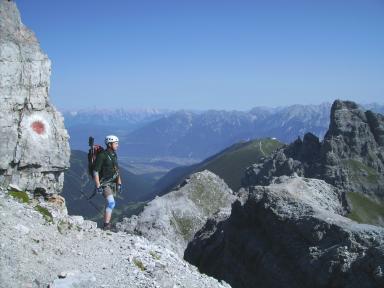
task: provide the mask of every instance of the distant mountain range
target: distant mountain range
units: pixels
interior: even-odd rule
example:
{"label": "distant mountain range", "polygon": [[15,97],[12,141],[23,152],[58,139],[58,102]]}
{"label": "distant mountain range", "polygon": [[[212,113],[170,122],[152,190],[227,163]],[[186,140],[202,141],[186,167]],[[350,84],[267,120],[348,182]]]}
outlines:
{"label": "distant mountain range", "polygon": [[93,136],[97,141],[102,141],[107,134],[125,135],[147,124],[164,117],[170,113],[170,111],[153,109],[130,110],[120,109],[111,110],[107,109],[86,109],[88,110],[70,111],[64,111],[63,114],[65,121],[65,125],[70,135],[70,145],[72,150],[80,150],[85,151],[88,149],[87,145],[89,136]]}
{"label": "distant mountain range", "polygon": [[116,125],[139,125],[139,126],[144,124],[158,119],[173,112],[169,110],[153,109],[141,109],[135,110],[117,109],[113,110],[107,109],[84,109],[86,110],[70,111],[63,111],[63,116],[65,117],[66,123],[69,127],[76,126],[74,125],[88,124],[92,123],[96,125],[110,125],[110,123],[114,123]]}
{"label": "distant mountain range", "polygon": [[[70,112],[64,113],[66,126],[71,137],[71,148],[86,151],[87,147],[88,136],[93,135],[100,143],[106,134],[116,134],[121,138],[120,156],[135,159],[167,158],[172,157],[193,159],[198,162],[216,153],[237,142],[257,138],[273,137],[284,143],[293,142],[298,136],[302,136],[309,131],[322,139],[329,126],[330,103],[324,103],[319,105],[295,105],[286,107],[272,108],[257,107],[246,111],[220,111],[212,110],[200,112],[192,111],[165,111],[157,110],[127,111],[122,109],[114,111],[102,110]],[[376,104],[370,104],[363,107],[379,113],[384,113],[384,105]]]}

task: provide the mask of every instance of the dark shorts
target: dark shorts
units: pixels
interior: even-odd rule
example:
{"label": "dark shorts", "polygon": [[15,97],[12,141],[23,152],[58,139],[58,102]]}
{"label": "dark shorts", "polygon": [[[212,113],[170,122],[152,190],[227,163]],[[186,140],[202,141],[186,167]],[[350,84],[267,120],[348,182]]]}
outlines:
{"label": "dark shorts", "polygon": [[116,192],[115,185],[105,185],[107,186],[103,186],[103,194],[104,198],[106,198],[110,195],[116,196]]}

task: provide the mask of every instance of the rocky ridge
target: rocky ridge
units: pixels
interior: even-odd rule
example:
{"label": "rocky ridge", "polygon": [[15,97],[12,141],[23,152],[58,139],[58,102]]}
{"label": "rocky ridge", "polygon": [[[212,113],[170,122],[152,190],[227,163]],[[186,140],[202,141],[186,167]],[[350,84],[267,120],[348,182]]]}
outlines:
{"label": "rocky ridge", "polygon": [[64,122],[60,113],[50,104],[48,95],[50,82],[51,63],[46,54],[42,51],[36,38],[32,32],[22,24],[18,10],[13,2],[0,0],[0,105],[2,113],[0,115],[0,152],[2,160],[0,164],[0,184],[6,186],[10,184],[17,185],[20,189],[32,192],[37,188],[54,193],[58,193],[62,190],[64,177],[63,171],[69,166],[69,158],[70,152],[68,142],[68,134],[64,127]]}
{"label": "rocky ridge", "polygon": [[343,203],[343,192],[322,180],[283,176],[272,180],[270,186],[252,186],[242,192],[244,201],[237,201],[233,204],[232,213],[209,220],[188,246],[185,252],[185,259],[198,267],[201,272],[219,279],[223,279],[234,287],[384,287],[384,228],[358,223],[342,216],[346,212]]}
{"label": "rocky ridge", "polygon": [[280,149],[270,157],[265,158],[262,163],[256,164],[248,169],[243,181],[244,186],[257,185],[268,185],[274,177],[297,174],[304,177],[321,179],[347,192],[356,192],[384,202],[384,117],[371,111],[364,111],[354,102],[337,100],[332,104],[330,125],[322,143],[314,134],[306,133],[302,141],[300,138],[291,144]]}
{"label": "rocky ridge", "polygon": [[202,228],[206,221],[216,213],[220,211],[230,211],[231,205],[236,199],[236,197],[224,181],[210,171],[205,170],[201,172],[193,174],[184,182],[182,186],[167,194],[150,201],[141,213],[137,216],[126,218],[121,222],[117,224],[118,230],[141,235],[153,242],[163,245],[176,252],[182,257],[189,241],[191,241],[198,230]]}

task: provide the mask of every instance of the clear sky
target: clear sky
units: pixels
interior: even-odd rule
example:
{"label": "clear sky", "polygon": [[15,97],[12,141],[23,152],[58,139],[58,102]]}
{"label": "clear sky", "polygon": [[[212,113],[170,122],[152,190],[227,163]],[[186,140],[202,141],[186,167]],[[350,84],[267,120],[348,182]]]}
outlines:
{"label": "clear sky", "polygon": [[337,98],[353,100],[361,103],[384,102],[384,0],[267,0],[263,1],[221,0],[119,0],[111,1],[89,0],[16,0],[23,22],[36,33],[43,49],[52,60],[51,99],[60,109],[99,107],[194,109],[230,109],[245,110],[255,106],[277,106],[295,104],[314,104],[332,101]]}

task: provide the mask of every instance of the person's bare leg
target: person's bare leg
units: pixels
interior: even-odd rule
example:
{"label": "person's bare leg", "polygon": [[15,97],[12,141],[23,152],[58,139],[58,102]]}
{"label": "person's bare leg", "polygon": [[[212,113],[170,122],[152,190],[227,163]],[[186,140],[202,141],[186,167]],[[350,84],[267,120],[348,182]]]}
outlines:
{"label": "person's bare leg", "polygon": [[115,203],[113,195],[108,195],[106,199],[107,202],[105,211],[104,216],[104,227],[108,226],[111,220],[112,211],[115,206]]}
{"label": "person's bare leg", "polygon": [[111,219],[111,213],[109,213],[105,211],[104,216],[104,223],[109,223]]}

